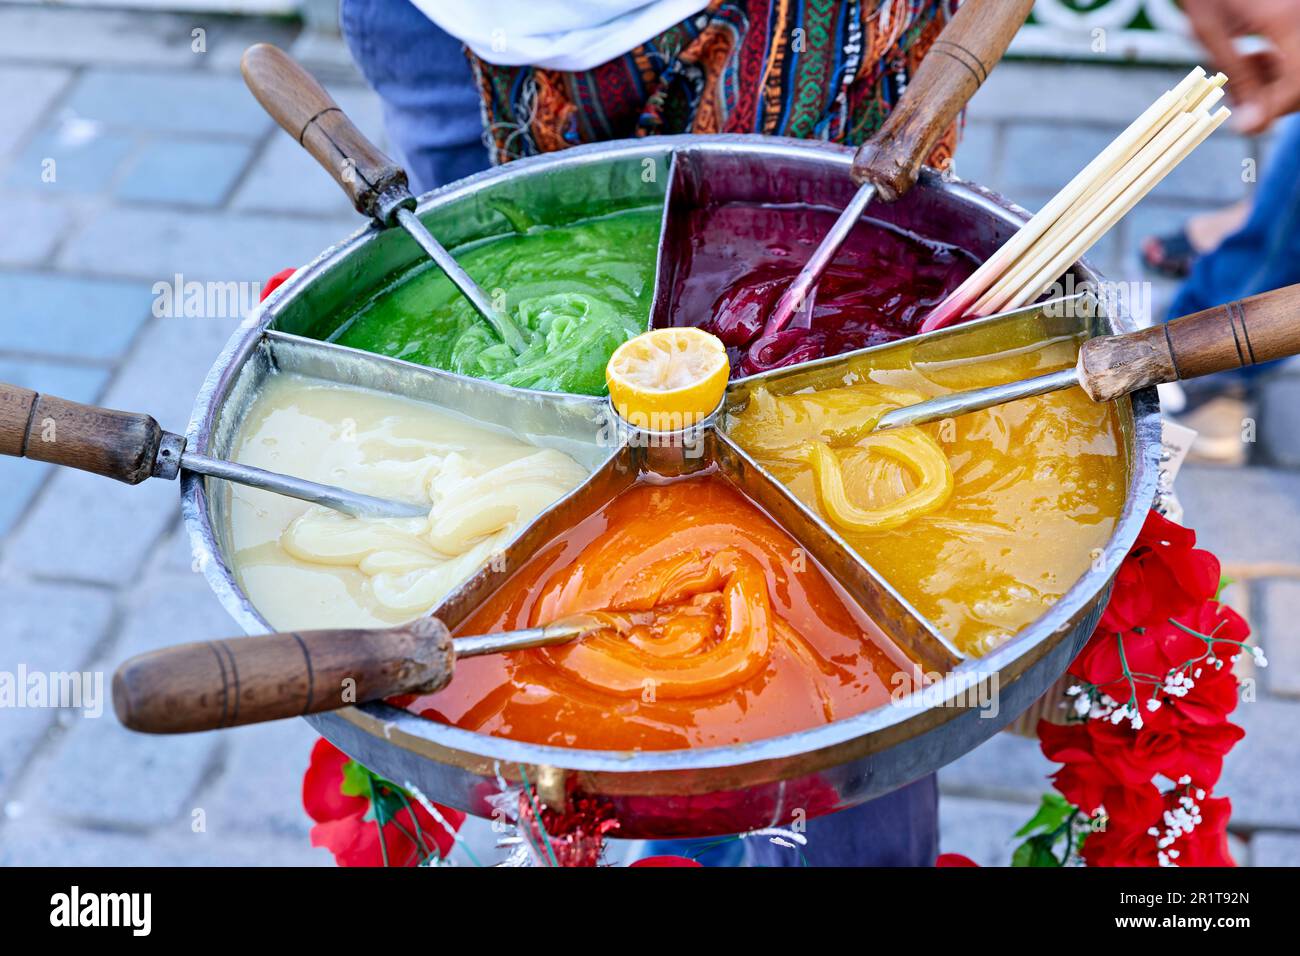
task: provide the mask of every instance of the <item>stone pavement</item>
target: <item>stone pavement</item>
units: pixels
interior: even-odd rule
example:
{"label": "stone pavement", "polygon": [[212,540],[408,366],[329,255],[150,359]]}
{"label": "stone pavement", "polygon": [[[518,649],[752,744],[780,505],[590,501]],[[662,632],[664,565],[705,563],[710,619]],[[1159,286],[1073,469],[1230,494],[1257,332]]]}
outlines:
{"label": "stone pavement", "polygon": [[[154,283],[190,279],[259,282],[282,267],[304,261],[361,225],[331,182],[262,113],[238,77],[238,55],[254,40],[296,44],[365,132],[380,137],[378,103],[343,64],[338,44],[297,34],[286,21],[0,6],[0,379],[75,399],[152,413],[168,429],[184,428],[197,387],[237,320],[153,318]],[[128,734],[110,716],[87,720],[69,711],[23,709],[0,712],[0,864],[326,863],[328,854],[308,847],[299,783],[314,736],[300,721],[185,738],[156,739]],[[175,487],[159,481],[133,487],[24,462],[0,459],[0,669],[111,671],[125,656],[170,643],[231,634],[232,625],[193,566],[178,516]],[[958,170],[1032,206],[1046,198],[1181,71],[1006,63],[973,106]],[[1251,734],[1232,757],[1221,789],[1237,803],[1237,827],[1252,862],[1300,862],[1300,740],[1286,731],[1300,719],[1300,646],[1283,623],[1300,609],[1300,581],[1263,576],[1239,586],[1274,666],[1263,674],[1261,700],[1240,710]],[[1293,418],[1299,379],[1281,376],[1260,419],[1260,465],[1240,471],[1189,468],[1180,483],[1190,523],[1230,562],[1292,562],[1300,534],[1300,476]],[[1009,858],[1009,834],[1029,816],[1048,769],[1032,742],[1002,734],[943,773],[945,847],[993,864]],[[1103,242],[1096,261],[1112,276],[1140,277],[1129,252],[1140,235],[1244,194],[1240,165],[1258,146],[1222,131]],[[196,53],[194,31],[201,28],[204,50]]]}

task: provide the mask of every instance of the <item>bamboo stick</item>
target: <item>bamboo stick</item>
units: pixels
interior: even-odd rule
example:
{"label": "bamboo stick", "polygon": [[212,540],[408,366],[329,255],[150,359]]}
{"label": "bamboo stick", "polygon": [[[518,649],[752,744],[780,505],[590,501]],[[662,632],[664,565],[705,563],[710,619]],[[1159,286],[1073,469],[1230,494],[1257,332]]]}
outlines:
{"label": "bamboo stick", "polygon": [[[1210,78],[1198,66],[1152,104],[926,318],[920,330],[924,332],[942,327],[964,314],[983,315],[1015,306],[1009,304],[1050,284],[1206,136],[1226,118],[1226,109],[1211,116],[1209,110],[1221,97],[1226,78],[1221,72]],[[1076,248],[1081,251],[1041,282],[1040,277]]]}
{"label": "bamboo stick", "polygon": [[1000,308],[1011,309],[1032,302],[1090,248],[1106,232],[1111,228],[1204,139],[1228,117],[1229,111],[1222,107],[1216,114],[1201,117],[1174,146],[1166,157],[1148,170],[1111,204],[1101,217],[1088,227],[1003,303]]}
{"label": "bamboo stick", "polygon": [[945,324],[936,320],[963,311],[983,293],[993,281],[1050,228],[1051,224],[1095,181],[1127,160],[1132,151],[1140,148],[1173,113],[1183,107],[1191,94],[1208,82],[1202,67],[1196,67],[1173,89],[1163,94],[1101,153],[1089,163],[1054,197],[1003,245],[928,317],[922,331]]}
{"label": "bamboo stick", "polygon": [[1019,289],[1029,277],[1035,275],[1046,262],[1054,259],[1058,249],[1067,244],[1089,223],[1103,213],[1105,209],[1148,169],[1159,161],[1197,121],[1193,113],[1180,113],[1155,135],[1128,163],[1086,195],[1055,223],[1049,233],[999,279],[977,303],[972,311],[979,315],[1000,311],[1012,291]]}

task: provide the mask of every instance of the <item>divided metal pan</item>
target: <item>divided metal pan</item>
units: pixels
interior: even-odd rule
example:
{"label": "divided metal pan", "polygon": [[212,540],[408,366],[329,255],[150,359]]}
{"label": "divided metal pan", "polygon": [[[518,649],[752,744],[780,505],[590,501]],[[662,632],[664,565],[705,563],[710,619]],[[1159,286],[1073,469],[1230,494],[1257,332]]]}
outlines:
{"label": "divided metal pan", "polygon": [[[897,788],[957,758],[1009,723],[1058,678],[1093,629],[1108,594],[1111,575],[1137,535],[1155,495],[1160,448],[1158,407],[1153,388],[1118,402],[1127,456],[1127,501],[1103,556],[1057,603],[1016,637],[980,659],[967,659],[806,506],[725,436],[717,417],[675,441],[651,440],[619,426],[605,399],[544,393],[506,387],[306,338],[386,287],[422,256],[406,234],[371,227],[323,253],[260,306],[229,342],[204,383],[186,436],[192,449],[224,458],[247,410],[267,376],[286,370],[455,408],[539,445],[558,448],[593,470],[592,477],[516,537],[498,560],[455,590],[434,610],[453,628],[543,544],[632,483],[643,469],[674,476],[708,468],[725,476],[787,531],[923,667],[946,675],[942,684],[859,715],[793,734],[732,746],[657,752],[592,751],[527,744],[439,724],[380,703],[307,718],[325,737],[385,777],[415,786],[433,800],[491,817],[493,796],[529,780],[553,806],[579,793],[603,800],[620,823],[619,836],[703,836],[784,824],[857,804]],[[710,190],[713,198],[843,205],[853,193],[850,149],[760,137],[670,137],[589,146],[513,163],[422,197],[418,215],[447,246],[510,231],[510,205],[555,224],[589,215],[595,202],[607,209],[664,202],[665,218]],[[1131,330],[1129,318],[1070,308],[1051,313],[1033,309],[732,382],[722,412],[742,405],[758,379],[777,393],[839,380],[850,368],[897,361],[901,353],[932,360],[985,353],[1009,330],[1027,342]],[[986,190],[926,173],[906,199],[871,212],[904,228],[987,255],[1015,230],[1024,213]],[[246,598],[228,560],[228,489],[217,482],[186,475],[182,491],[185,522],[210,584],[232,617],[250,635],[271,629]],[[664,321],[670,230],[663,230],[652,318]],[[998,693],[996,716],[982,715],[969,688],[981,682]],[[1075,279],[1098,283],[1101,277],[1079,263]]]}

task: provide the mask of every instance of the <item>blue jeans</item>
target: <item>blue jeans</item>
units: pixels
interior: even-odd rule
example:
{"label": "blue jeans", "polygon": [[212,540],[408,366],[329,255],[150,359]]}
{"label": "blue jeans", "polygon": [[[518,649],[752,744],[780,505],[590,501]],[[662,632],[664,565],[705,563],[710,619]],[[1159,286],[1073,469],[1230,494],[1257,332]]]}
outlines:
{"label": "blue jeans", "polygon": [[808,821],[805,832],[806,846],[795,848],[774,844],[767,837],[753,836],[737,842],[709,839],[648,842],[644,855],[679,855],[692,857],[707,866],[799,867],[932,866],[939,852],[937,777],[932,774],[864,805]]}
{"label": "blue jeans", "polygon": [[[1197,260],[1188,278],[1173,300],[1168,317],[1175,318],[1245,297],[1300,282],[1300,114],[1292,114],[1281,122],[1273,151],[1263,167],[1249,217],[1240,230],[1226,238],[1219,247]],[[1273,363],[1230,374],[1250,377]]]}
{"label": "blue jeans", "polygon": [[489,155],[482,141],[481,99],[460,42],[437,27],[408,0],[340,0],[340,26],[350,52],[368,83],[382,99],[387,133],[396,159],[405,166],[417,195],[489,167]]}

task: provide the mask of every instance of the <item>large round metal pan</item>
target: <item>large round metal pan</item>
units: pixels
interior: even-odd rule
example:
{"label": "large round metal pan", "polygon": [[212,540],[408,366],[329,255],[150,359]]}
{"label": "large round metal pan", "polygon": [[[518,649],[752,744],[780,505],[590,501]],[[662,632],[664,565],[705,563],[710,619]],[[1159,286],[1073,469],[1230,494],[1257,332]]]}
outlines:
{"label": "large round metal pan", "polygon": [[[594,751],[528,744],[442,725],[380,703],[307,718],[326,738],[386,778],[416,787],[429,799],[491,817],[496,797],[527,781],[553,806],[579,793],[602,801],[620,824],[619,836],[702,836],[777,826],[859,804],[932,772],[980,744],[1020,714],[1062,674],[1096,625],[1116,567],[1135,539],[1156,493],[1160,446],[1159,410],[1153,388],[1118,403],[1129,469],[1126,505],[1103,554],[1059,601],[1013,639],[978,660],[952,656],[941,693],[929,688],[857,716],[783,736],[731,746],[656,752]],[[591,483],[604,487],[626,471],[614,459],[633,453],[583,441],[607,414],[604,400],[527,392],[315,342],[305,336],[384,288],[419,260],[420,251],[404,233],[369,227],[322,253],[252,313],[219,356],[198,397],[187,435],[190,449],[223,457],[263,378],[283,367],[471,410],[527,438],[567,450],[597,472]],[[475,176],[422,197],[418,214],[447,246],[511,230],[505,211],[522,209],[542,221],[559,222],[589,214],[594,200],[610,208],[664,201],[665,215],[707,188],[712,197],[843,205],[852,193],[849,149],[762,137],[668,137],[594,145],[525,160]],[[870,214],[986,257],[1015,230],[1027,214],[988,190],[927,172],[909,195],[893,205],[874,204]],[[227,488],[188,474],[182,488],[185,522],[212,588],[236,622],[250,635],[270,629],[244,594],[228,560]],[[759,503],[787,526],[817,519],[769,482],[718,432],[711,453],[754,478]],[[1097,313],[1053,317],[1051,334],[1095,335],[1132,329],[1128,316]],[[486,571],[452,593],[436,611],[454,626],[500,581]],[[838,568],[833,557],[822,561],[834,575],[858,575],[870,598],[888,610],[901,607],[893,589],[849,558]],[[908,340],[931,350],[979,346],[980,321]],[[570,495],[515,540],[510,551],[522,553],[548,528],[562,527],[575,506]],[[665,265],[673,251],[662,247],[654,315],[662,315]],[[1076,280],[1099,283],[1102,278],[1082,262],[1072,270]],[[809,529],[833,552],[833,531]],[[802,373],[799,368],[772,373],[773,381]],[[885,345],[853,354],[863,363]],[[744,395],[744,379],[732,387],[733,400]],[[1028,314],[1020,323],[1047,322],[1042,315]]]}

